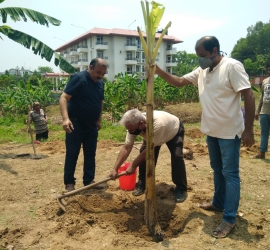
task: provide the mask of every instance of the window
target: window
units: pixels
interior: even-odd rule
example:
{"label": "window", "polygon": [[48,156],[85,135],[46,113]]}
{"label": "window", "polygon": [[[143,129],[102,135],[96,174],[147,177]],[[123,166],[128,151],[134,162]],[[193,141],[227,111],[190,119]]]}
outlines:
{"label": "window", "polygon": [[171,63],[172,62],[172,58],[171,55],[168,55],[166,58],[166,63]]}
{"label": "window", "polygon": [[132,74],[132,65],[127,65],[127,74]]}
{"label": "window", "polygon": [[142,67],[140,65],[136,65],[136,73],[137,73],[141,72],[140,68]]}
{"label": "window", "polygon": [[141,43],[140,38],[136,38],[135,43],[138,49],[141,48]]}
{"label": "window", "polygon": [[99,58],[103,58],[103,51],[101,50],[97,50],[97,57]]}
{"label": "window", "polygon": [[172,44],[171,43],[167,43],[166,51],[167,50],[172,50]]}
{"label": "window", "polygon": [[97,43],[95,44],[103,44],[103,36],[97,36]]}
{"label": "window", "polygon": [[128,60],[132,60],[132,52],[126,52],[127,61]]}
{"label": "window", "polygon": [[171,67],[166,67],[166,72],[171,74]]}
{"label": "window", "polygon": [[126,44],[127,46],[132,45],[132,38],[131,37],[127,37],[126,40]]}

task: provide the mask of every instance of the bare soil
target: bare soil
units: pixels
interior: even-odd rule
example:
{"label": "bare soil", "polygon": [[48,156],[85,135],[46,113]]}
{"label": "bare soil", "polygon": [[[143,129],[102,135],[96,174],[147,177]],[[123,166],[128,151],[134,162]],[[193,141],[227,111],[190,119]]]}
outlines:
{"label": "bare soil", "polygon": [[[17,157],[18,154],[29,153],[33,156],[33,149],[31,144],[17,144],[9,143],[0,145],[0,205],[1,209],[0,218],[0,249],[98,249],[135,249],[166,249],[171,250],[182,249],[187,250],[206,249],[210,250],[215,249],[270,249],[270,161],[268,157],[264,160],[250,159],[251,156],[258,152],[259,142],[250,148],[241,147],[241,199],[237,218],[236,227],[227,238],[218,240],[210,236],[213,230],[221,220],[223,214],[199,209],[198,204],[205,201],[211,201],[213,193],[213,174],[209,165],[208,150],[198,126],[186,128],[185,148],[190,154],[185,158],[188,180],[188,199],[183,203],[174,203],[174,186],[171,180],[170,155],[166,146],[162,146],[156,169],[156,185],[158,220],[165,235],[163,241],[158,242],[150,235],[144,221],[144,195],[137,197],[132,196],[131,191],[124,191],[119,188],[119,181],[108,181],[103,190],[90,189],[90,195],[77,195],[69,198],[65,214],[59,207],[55,197],[64,191],[63,178],[63,171],[65,151],[64,141],[57,141],[43,142],[36,146],[37,154],[43,155],[42,159],[37,160],[27,156]],[[96,158],[96,181],[100,181],[106,178],[113,166],[121,146],[113,141],[99,141]],[[82,172],[83,156],[81,152],[78,162],[76,171],[77,183],[76,188],[82,187]],[[200,114],[193,111],[188,112],[189,108],[181,111],[175,107],[166,107],[173,113],[184,113],[196,122]],[[134,147],[128,161],[132,161],[138,153],[138,149]]]}

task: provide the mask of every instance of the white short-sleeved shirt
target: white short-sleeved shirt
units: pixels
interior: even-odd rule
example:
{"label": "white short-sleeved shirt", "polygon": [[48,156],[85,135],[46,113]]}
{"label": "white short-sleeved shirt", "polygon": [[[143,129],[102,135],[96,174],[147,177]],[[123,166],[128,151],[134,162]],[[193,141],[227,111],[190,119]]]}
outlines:
{"label": "white short-sleeved shirt", "polygon": [[[156,146],[160,146],[165,143],[173,139],[178,132],[180,123],[179,118],[169,113],[162,111],[156,111],[156,109],[153,113],[153,126],[154,138],[153,138],[155,147]],[[128,132],[127,131],[126,137],[125,144],[132,145],[134,144],[137,135],[133,135]],[[142,131],[140,135],[141,136],[146,140],[146,135],[147,134]],[[146,113],[142,113],[142,115],[146,117]]]}
{"label": "white short-sleeved shirt", "polygon": [[240,139],[244,129],[244,125],[243,116],[241,112],[241,95],[239,91],[252,87],[250,85],[249,78],[243,67],[242,63],[234,59],[223,57],[219,64],[209,73],[209,68],[204,70],[200,67],[190,73],[183,76],[186,79],[196,85],[198,85],[200,101],[202,106],[201,131],[205,134],[213,137],[225,139],[234,139],[237,134]]}

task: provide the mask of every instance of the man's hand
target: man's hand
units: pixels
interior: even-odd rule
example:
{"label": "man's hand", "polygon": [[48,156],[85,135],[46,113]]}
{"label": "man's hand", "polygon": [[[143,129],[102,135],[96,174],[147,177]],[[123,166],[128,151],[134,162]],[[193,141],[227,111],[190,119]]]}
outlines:
{"label": "man's hand", "polygon": [[64,120],[63,121],[62,126],[64,130],[68,133],[71,133],[74,129],[72,122],[68,119]]}
{"label": "man's hand", "polygon": [[126,170],[126,175],[131,175],[131,174],[135,173],[136,169],[136,166],[135,169],[133,165],[132,162]]}
{"label": "man's hand", "polygon": [[97,126],[98,132],[101,128],[101,122],[99,120],[97,123]]}
{"label": "man's hand", "polygon": [[118,173],[118,171],[114,169],[113,169],[109,175],[108,177],[109,177],[113,180],[117,179]]}
{"label": "man's hand", "polygon": [[242,140],[243,146],[247,147],[251,147],[255,142],[253,130],[244,130],[243,134],[242,135]]}

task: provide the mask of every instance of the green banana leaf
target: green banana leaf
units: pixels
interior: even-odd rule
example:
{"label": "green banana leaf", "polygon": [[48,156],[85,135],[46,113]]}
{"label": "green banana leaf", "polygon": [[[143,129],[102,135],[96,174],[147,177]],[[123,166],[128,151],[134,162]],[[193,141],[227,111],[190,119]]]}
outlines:
{"label": "green banana leaf", "polygon": [[[71,74],[77,72],[77,70],[63,58],[51,48],[39,40],[32,36],[17,30],[15,30],[8,26],[2,25],[0,28],[0,32],[12,40],[22,45],[28,49],[32,49],[35,55],[39,55],[43,58],[50,62],[54,54],[55,58],[54,62],[57,67],[58,65],[64,71]],[[27,22],[27,17],[34,22],[42,25],[46,25],[48,27],[50,23],[55,26],[59,26],[61,23],[61,21],[52,17],[37,11],[25,8],[13,7],[9,7],[5,8],[0,8],[0,19],[3,23],[7,23],[7,15],[14,21],[19,21],[23,20],[23,21]],[[0,3],[4,2],[4,0],[0,0]],[[3,40],[1,36],[0,37]]]}
{"label": "green banana leaf", "polygon": [[61,23],[61,21],[45,14],[36,11],[31,9],[15,7],[8,7],[4,8],[0,8],[0,17],[2,18],[2,22],[6,24],[7,18],[9,15],[11,19],[16,22],[17,21],[21,21],[21,19],[26,22],[27,22],[27,17],[25,16],[28,16],[32,21],[42,25],[46,25],[48,27],[50,22],[53,26],[59,26]]}
{"label": "green banana leaf", "polygon": [[34,54],[38,54],[43,58],[50,62],[52,58],[53,55],[55,55],[55,65],[60,67],[63,70],[68,73],[74,73],[78,71],[51,48],[37,39],[27,34],[17,30],[15,30],[7,26],[0,26],[0,32],[2,33],[8,37],[12,40],[20,44],[29,49],[31,48],[34,53]]}

